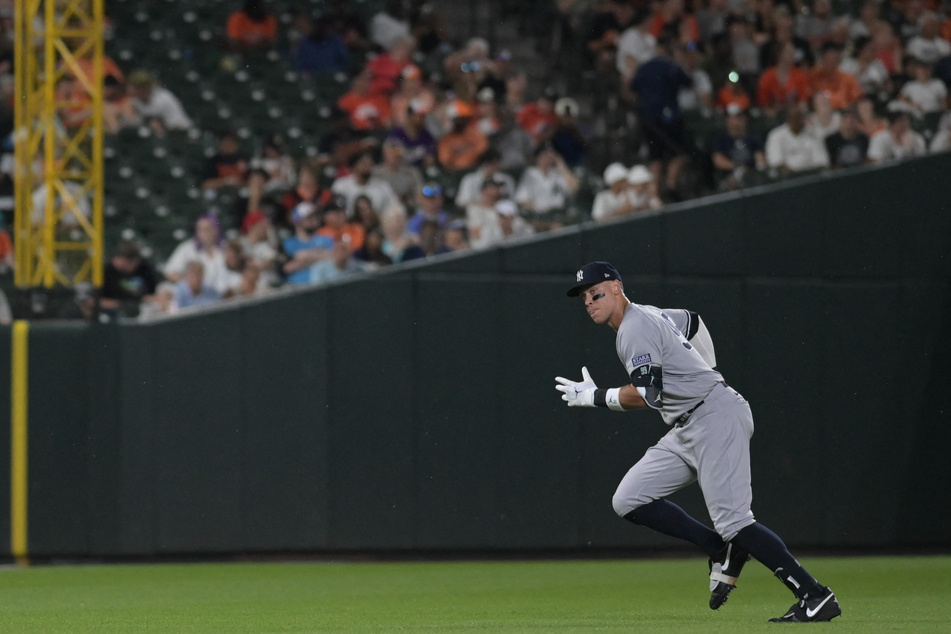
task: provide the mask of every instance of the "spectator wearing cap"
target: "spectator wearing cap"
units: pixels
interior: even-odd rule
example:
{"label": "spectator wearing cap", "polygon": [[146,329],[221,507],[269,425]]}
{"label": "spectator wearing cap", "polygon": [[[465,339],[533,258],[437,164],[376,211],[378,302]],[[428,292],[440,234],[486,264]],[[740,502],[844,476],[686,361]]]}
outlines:
{"label": "spectator wearing cap", "polygon": [[557,91],[551,86],[545,88],[536,101],[527,104],[518,112],[517,117],[519,125],[528,132],[536,143],[544,142],[549,139],[558,123],[558,117],[554,110],[558,97]]}
{"label": "spectator wearing cap", "polygon": [[712,156],[715,184],[720,191],[740,188],[747,184],[746,176],[748,172],[764,169],[767,165],[762,143],[747,131],[747,116],[744,110],[736,106],[731,106],[727,111],[724,130],[717,135],[712,145]]}
{"label": "spectator wearing cap", "polygon": [[298,205],[292,212],[292,219],[294,226],[294,233],[283,240],[281,244],[281,248],[284,258],[281,270],[289,284],[296,285],[306,284],[310,282],[310,267],[316,263],[329,257],[333,242],[331,238],[317,234],[320,224],[316,208],[313,204],[304,202]]}
{"label": "spectator wearing cap", "polygon": [[417,198],[417,208],[415,214],[409,218],[407,225],[407,232],[418,236],[423,222],[432,221],[438,223],[439,227],[444,227],[450,222],[451,216],[443,207],[444,200],[441,186],[435,183],[427,183],[421,188],[420,194]]}
{"label": "spectator wearing cap", "polygon": [[365,196],[370,199],[375,209],[385,209],[398,202],[398,198],[389,183],[373,174],[375,163],[372,151],[366,150],[353,156],[350,162],[351,173],[345,176],[338,177],[331,186],[331,191],[344,199],[348,218],[353,216],[355,201],[360,196]]}
{"label": "spectator wearing cap", "polygon": [[868,157],[871,161],[876,162],[899,160],[922,155],[928,151],[923,137],[912,129],[907,114],[901,111],[891,111],[888,115],[888,126],[871,137],[869,144]]}
{"label": "spectator wearing cap", "polygon": [[658,56],[639,67],[630,85],[630,92],[636,100],[635,106],[647,146],[651,169],[658,183],[664,182],[668,192],[675,192],[686,151],[683,116],[679,106],[678,95],[681,88],[692,86],[692,80],[686,72],[672,57],[672,39],[664,35],[658,39]]}
{"label": "spectator wearing cap", "polygon": [[474,248],[483,246],[485,229],[491,224],[495,222],[495,205],[501,200],[508,197],[503,194],[504,183],[497,175],[488,177],[483,181],[479,199],[465,205],[466,222],[470,243]]}
{"label": "spectator wearing cap", "polygon": [[477,125],[473,125],[473,112],[471,106],[458,100],[448,105],[447,114],[451,124],[450,130],[437,141],[437,154],[439,162],[446,171],[456,172],[473,169],[484,151],[489,148],[489,141]]}
{"label": "spectator wearing cap", "polygon": [[338,280],[365,271],[365,266],[363,262],[354,257],[352,245],[347,235],[345,234],[333,241],[330,256],[312,265],[309,270],[309,284],[320,284]]}
{"label": "spectator wearing cap", "polygon": [[406,127],[411,109],[425,116],[429,112],[434,108],[436,102],[434,94],[424,81],[422,72],[419,67],[413,64],[409,64],[403,68],[398,79],[396,89],[391,98],[391,122],[394,127]]}
{"label": "spectator wearing cap", "polygon": [[116,314],[125,306],[130,306],[130,312],[138,312],[138,308],[141,303],[149,300],[155,292],[158,282],[158,274],[150,264],[142,258],[140,250],[134,242],[122,240],[117,247],[111,259],[105,265],[103,275],[103,283],[100,295],[99,305],[103,312]]}
{"label": "spectator wearing cap", "polygon": [[133,104],[140,118],[149,124],[157,134],[162,134],[167,131],[176,131],[185,130],[192,127],[192,123],[177,97],[164,87],[158,85],[156,79],[149,73],[143,70],[139,70],[130,74],[128,81],[133,100]]}
{"label": "spectator wearing cap", "polygon": [[631,25],[621,33],[617,43],[617,50],[615,64],[623,83],[628,83],[640,65],[652,59],[656,53],[656,39],[650,31],[650,11],[641,7],[635,15]]}
{"label": "spectator wearing cap", "polygon": [[314,19],[309,34],[300,41],[294,55],[294,67],[301,75],[308,76],[324,74],[345,73],[349,69],[350,59],[350,53],[343,39],[332,28],[332,22],[329,16],[320,16]]}
{"label": "spectator wearing cap", "polygon": [[267,50],[274,47],[277,36],[277,21],[274,15],[268,11],[266,4],[263,0],[245,0],[242,8],[229,15],[226,24],[226,34],[229,47],[235,50],[242,51]]}
{"label": "spectator wearing cap", "polygon": [[756,105],[763,109],[769,116],[774,116],[779,112],[784,110],[792,104],[807,105],[810,94],[808,76],[796,64],[796,48],[792,42],[786,42],[780,46],[777,60],[775,65],[767,69],[759,78],[756,96]]}
{"label": "spectator wearing cap", "polygon": [[600,221],[627,214],[633,211],[632,201],[628,194],[628,169],[620,163],[612,163],[605,168],[603,178],[606,188],[597,193],[593,202],[591,214],[593,220]]}
{"label": "spectator wearing cap", "polygon": [[634,165],[629,171],[627,176],[628,186],[627,193],[632,202],[633,212],[662,208],[662,203],[658,195],[655,180],[649,169],[643,165]]}
{"label": "spectator wearing cap", "polygon": [[515,189],[515,182],[513,178],[501,170],[502,156],[498,150],[490,147],[479,157],[479,167],[473,171],[468,173],[461,179],[455,201],[456,207],[465,208],[469,205],[480,200],[483,194],[484,184],[492,178],[500,184],[502,197],[510,197],[514,195]]}
{"label": "spectator wearing cap", "polygon": [[383,53],[370,60],[367,65],[370,75],[370,92],[381,94],[391,97],[397,88],[397,84],[403,72],[407,67],[412,66],[411,55],[415,47],[415,40],[408,34],[394,39],[390,47]]}
{"label": "spectator wearing cap", "polygon": [[477,127],[482,134],[488,139],[492,139],[499,129],[499,107],[495,98],[495,93],[491,87],[486,86],[482,88],[477,92],[472,124]]}
{"label": "spectator wearing cap", "polygon": [[806,132],[805,127],[805,112],[798,106],[792,106],[787,110],[785,123],[773,129],[768,133],[766,141],[766,157],[768,166],[774,173],[785,176],[828,167],[829,161],[823,142]]}
{"label": "spectator wearing cap", "polygon": [[566,208],[570,197],[577,192],[579,185],[577,179],[556,151],[550,145],[544,144],[535,149],[535,164],[524,171],[517,187],[515,200],[522,208],[530,212],[534,228],[539,231],[556,228],[562,225],[560,217]]}
{"label": "spectator wearing cap", "polygon": [[323,224],[318,231],[319,235],[328,237],[335,241],[345,239],[351,250],[355,251],[363,247],[365,239],[365,231],[361,223],[348,221],[346,210],[335,198],[331,203],[326,206],[323,211]]}
{"label": "spectator wearing cap", "polygon": [[369,69],[364,69],[352,80],[350,89],[337,100],[337,106],[349,114],[350,122],[354,129],[363,131],[384,130],[390,127],[390,101],[387,95],[371,92],[371,75]]}
{"label": "spectator wearing cap", "polygon": [[527,237],[534,234],[535,230],[529,222],[519,216],[517,203],[507,199],[502,199],[495,205],[495,222],[490,224],[485,228],[484,235],[481,245],[483,248],[497,245],[510,240]]}
{"label": "spectator wearing cap", "polygon": [[840,110],[848,107],[863,95],[862,89],[855,78],[839,69],[842,59],[842,48],[837,44],[829,42],[823,45],[820,59],[816,66],[809,75],[810,93],[824,92],[828,93],[830,105],[834,110]]}
{"label": "spectator wearing cap", "polygon": [[830,163],[834,167],[842,168],[858,166],[865,163],[867,159],[867,153],[869,145],[869,137],[860,131],[858,127],[858,118],[856,109],[854,106],[842,112],[838,130],[825,138],[825,144]]}
{"label": "spectator wearing cap", "polygon": [[195,225],[194,236],[181,242],[172,253],[162,268],[165,277],[173,283],[183,280],[188,262],[197,261],[203,265],[202,276],[204,282],[223,293],[227,283],[227,268],[222,247],[223,237],[217,216],[210,213],[197,218]]}
{"label": "spectator wearing cap", "polygon": [[434,164],[438,153],[438,145],[436,139],[425,126],[425,118],[430,110],[421,103],[414,99],[410,104],[407,111],[405,123],[401,126],[394,127],[389,133],[387,138],[396,140],[403,144],[404,152],[404,159],[408,164],[418,168]]}
{"label": "spectator wearing cap", "polygon": [[588,141],[592,134],[591,129],[580,121],[580,108],[578,102],[571,98],[563,97],[558,100],[555,105],[555,112],[558,118],[558,122],[552,132],[549,142],[555,150],[563,159],[566,165],[572,168],[583,166],[587,157]]}
{"label": "spectator wearing cap", "polygon": [[394,135],[385,139],[382,148],[382,162],[373,168],[372,175],[388,183],[400,201],[407,205],[413,205],[417,193],[422,185],[422,176],[418,168],[407,163],[405,159],[405,148],[402,141]]}

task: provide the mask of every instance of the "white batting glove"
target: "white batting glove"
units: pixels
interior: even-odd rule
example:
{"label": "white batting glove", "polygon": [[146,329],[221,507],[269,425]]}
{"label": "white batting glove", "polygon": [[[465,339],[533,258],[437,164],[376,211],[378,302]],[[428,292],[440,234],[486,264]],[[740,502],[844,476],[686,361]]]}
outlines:
{"label": "white batting glove", "polygon": [[575,382],[562,377],[556,377],[556,384],[555,389],[563,393],[562,400],[566,401],[569,407],[594,407],[594,393],[597,388],[586,367],[582,367],[582,372],[583,380],[580,382]]}

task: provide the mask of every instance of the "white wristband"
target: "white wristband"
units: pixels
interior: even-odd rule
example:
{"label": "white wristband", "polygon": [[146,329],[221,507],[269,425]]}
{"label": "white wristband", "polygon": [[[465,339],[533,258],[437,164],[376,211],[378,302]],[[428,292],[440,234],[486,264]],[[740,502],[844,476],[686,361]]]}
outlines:
{"label": "white wristband", "polygon": [[620,388],[611,388],[606,391],[605,400],[608,408],[614,411],[625,411],[620,402]]}

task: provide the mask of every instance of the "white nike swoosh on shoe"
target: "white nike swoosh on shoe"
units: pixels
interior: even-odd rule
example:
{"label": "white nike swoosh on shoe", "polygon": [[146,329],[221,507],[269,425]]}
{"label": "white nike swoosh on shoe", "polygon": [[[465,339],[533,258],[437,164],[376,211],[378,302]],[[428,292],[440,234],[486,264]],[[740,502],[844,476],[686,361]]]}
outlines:
{"label": "white nike swoosh on shoe", "polygon": [[813,610],[807,607],[805,612],[807,617],[811,619],[816,615],[819,611],[830,599],[834,597],[834,593],[829,592],[831,593]]}

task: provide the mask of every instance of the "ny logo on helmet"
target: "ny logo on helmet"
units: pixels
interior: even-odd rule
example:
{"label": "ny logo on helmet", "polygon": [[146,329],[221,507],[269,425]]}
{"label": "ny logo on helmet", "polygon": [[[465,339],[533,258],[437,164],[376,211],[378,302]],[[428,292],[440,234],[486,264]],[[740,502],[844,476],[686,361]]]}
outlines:
{"label": "ny logo on helmet", "polygon": [[581,282],[585,279],[584,278],[583,270],[578,270],[576,274],[576,280],[577,282]]}

